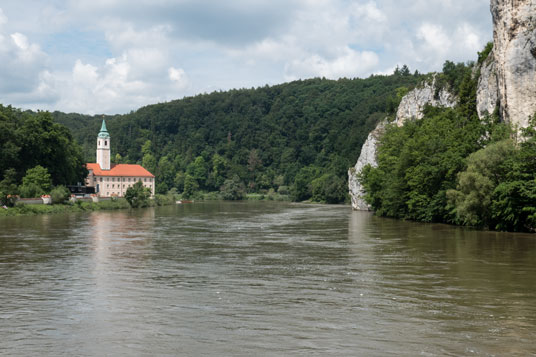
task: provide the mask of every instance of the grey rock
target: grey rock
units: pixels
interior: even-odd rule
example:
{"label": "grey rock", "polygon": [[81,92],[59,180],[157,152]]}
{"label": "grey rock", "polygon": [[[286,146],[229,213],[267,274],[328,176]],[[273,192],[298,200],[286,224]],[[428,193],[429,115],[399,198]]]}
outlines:
{"label": "grey rock", "polygon": [[401,126],[408,120],[419,120],[423,118],[423,110],[426,105],[430,105],[438,107],[448,107],[453,108],[456,104],[456,98],[447,89],[441,89],[436,97],[436,77],[434,76],[432,80],[423,82],[422,86],[411,91],[407,95],[403,97],[397,111],[396,118],[396,125]]}
{"label": "grey rock", "polygon": [[494,27],[494,55],[497,75],[501,117],[506,121],[521,129],[529,125],[529,119],[536,111],[536,0],[491,0],[491,9]]}
{"label": "grey rock", "polygon": [[370,210],[370,207],[363,198],[365,193],[362,186],[358,180],[358,175],[365,166],[370,164],[373,167],[377,167],[376,153],[378,141],[384,131],[387,121],[381,121],[376,127],[368,136],[361,150],[361,153],[355,166],[348,171],[349,179],[349,191],[351,198],[353,210]]}
{"label": "grey rock", "polygon": [[482,119],[487,115],[493,113],[498,103],[498,80],[496,70],[496,65],[493,54],[490,54],[486,60],[485,60],[480,69],[480,76],[477,88],[477,110],[479,118]]}

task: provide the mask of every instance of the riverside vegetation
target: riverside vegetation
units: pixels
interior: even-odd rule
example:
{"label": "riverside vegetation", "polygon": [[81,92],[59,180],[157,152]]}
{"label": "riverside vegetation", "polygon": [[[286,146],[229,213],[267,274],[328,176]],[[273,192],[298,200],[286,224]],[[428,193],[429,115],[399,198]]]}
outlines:
{"label": "riverside vegetation", "polygon": [[[322,79],[299,81],[268,87],[217,92],[145,107],[129,114],[105,117],[112,134],[113,163],[139,163],[157,176],[156,194],[178,192],[183,198],[236,200],[247,199],[291,200],[336,203],[347,201],[346,169],[352,163],[367,135],[379,119],[395,111],[402,96],[423,78],[418,72],[412,74],[406,66],[389,76],[372,76],[366,79],[341,79],[337,81]],[[14,205],[14,196],[33,197],[49,193],[53,188],[84,181],[87,172],[82,163],[94,161],[95,134],[103,116],[25,111],[0,105],[0,202],[6,206]]]}
{"label": "riverside vegetation", "polygon": [[[139,163],[157,175],[157,193],[178,192],[185,198],[244,199],[286,199],[336,203],[346,201],[346,169],[353,163],[368,133],[381,120],[394,114],[402,97],[411,89],[429,77],[413,73],[405,66],[389,76],[372,76],[366,79],[341,79],[337,81],[318,79],[292,82],[276,86],[218,92],[145,107],[129,114],[106,117],[114,139],[112,149],[115,163]],[[367,200],[378,215],[429,222],[441,222],[512,231],[533,231],[536,227],[536,137],[533,126],[521,131],[500,122],[497,111],[480,121],[476,109],[476,89],[479,73],[474,63],[454,63],[447,61],[438,77],[438,89],[447,88],[459,98],[455,109],[426,107],[423,120],[406,122],[402,127],[389,126],[378,147],[378,168],[366,167],[360,178],[367,192]],[[102,117],[60,113],[24,112],[8,107],[0,107],[0,124],[3,137],[0,184],[0,198],[9,204],[7,196],[13,193],[43,192],[64,183],[83,179],[86,174],[80,163],[93,160],[94,136]],[[478,65],[482,63],[493,48],[490,44],[479,55]],[[50,180],[41,180],[49,172]],[[65,150],[51,150],[59,145]]]}
{"label": "riverside vegetation", "polygon": [[[479,120],[476,109],[476,89],[479,73],[474,70],[474,64],[453,66],[447,63],[441,76],[445,85],[458,96],[458,104],[454,109],[427,107],[422,120],[406,122],[402,127],[389,125],[379,143],[377,157],[378,167],[366,166],[359,177],[366,191],[365,198],[378,215],[427,222],[441,222],[499,230],[518,231],[534,231],[536,227],[536,128],[536,114],[528,129],[519,130],[499,121],[497,111],[483,120]],[[480,55],[480,63],[491,49],[489,45]]]}
{"label": "riverside vegetation", "polygon": [[[317,78],[278,85],[211,93],[160,104],[147,106],[129,114],[105,117],[112,137],[112,161],[119,163],[140,163],[157,177],[156,192],[163,194],[173,187],[186,198],[221,197],[228,199],[240,199],[245,197],[282,199],[288,197],[296,201],[312,200],[320,202],[337,203],[347,201],[347,169],[359,154],[363,142],[379,120],[395,111],[402,96],[423,78],[419,73],[412,74],[406,66],[387,76],[374,76],[364,79],[341,79],[336,81]],[[86,160],[94,160],[94,134],[98,129],[103,116],[89,116],[54,112],[55,119],[69,128],[82,147]]]}

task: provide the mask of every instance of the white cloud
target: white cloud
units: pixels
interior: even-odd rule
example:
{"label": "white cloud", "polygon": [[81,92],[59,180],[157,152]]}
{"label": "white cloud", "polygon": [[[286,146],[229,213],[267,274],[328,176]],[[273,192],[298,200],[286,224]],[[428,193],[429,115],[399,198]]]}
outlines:
{"label": "white cloud", "polygon": [[0,9],[0,26],[6,24],[8,20],[7,16],[6,16],[1,8]]}
{"label": "white cloud", "polygon": [[340,55],[330,60],[315,54],[303,59],[294,60],[286,66],[286,79],[291,80],[299,78],[316,76],[325,77],[331,79],[337,79],[341,77],[355,77],[364,75],[370,72],[379,62],[378,56],[373,52],[366,51],[364,52],[357,52],[347,47],[342,50]]}
{"label": "white cloud", "polygon": [[422,72],[441,69],[444,60],[463,61],[474,59],[477,53],[492,36],[488,0],[351,0],[232,0],[221,2],[210,0],[90,0],[46,1],[18,0],[3,3],[0,14],[0,102],[24,107],[94,113],[101,112],[113,113],[134,110],[140,106],[202,92],[208,89],[224,89],[272,84],[292,79],[322,76],[329,78],[367,76],[373,73],[389,73],[397,65],[405,64]]}
{"label": "white cloud", "polygon": [[169,67],[168,71],[168,75],[170,80],[174,83],[176,87],[180,89],[184,89],[188,86],[189,82],[186,74],[184,70],[180,68]]}
{"label": "white cloud", "polygon": [[431,51],[442,54],[447,53],[450,48],[452,44],[450,39],[441,26],[428,23],[424,23],[424,24],[420,26],[417,32],[417,38],[424,41],[423,49],[427,51]]}

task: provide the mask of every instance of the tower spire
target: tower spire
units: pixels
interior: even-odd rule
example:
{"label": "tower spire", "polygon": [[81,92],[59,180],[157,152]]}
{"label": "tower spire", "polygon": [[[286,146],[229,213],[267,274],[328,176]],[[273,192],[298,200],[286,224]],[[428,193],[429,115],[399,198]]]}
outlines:
{"label": "tower spire", "polygon": [[97,146],[96,161],[100,166],[102,170],[110,170],[110,136],[107,130],[106,125],[104,118],[103,117],[101,128],[98,134],[97,142]]}

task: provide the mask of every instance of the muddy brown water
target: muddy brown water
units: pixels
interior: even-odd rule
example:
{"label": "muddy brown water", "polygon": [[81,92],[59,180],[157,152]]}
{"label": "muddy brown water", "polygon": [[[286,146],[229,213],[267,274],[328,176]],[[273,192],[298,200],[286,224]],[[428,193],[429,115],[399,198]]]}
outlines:
{"label": "muddy brown water", "polygon": [[484,232],[444,225],[423,224],[379,218],[365,212],[354,212],[347,206],[309,205],[268,202],[211,202],[146,209],[77,214],[0,218],[0,355],[101,356],[199,355],[224,356],[286,356],[290,355],[383,356],[525,356],[536,355],[536,235]]}

